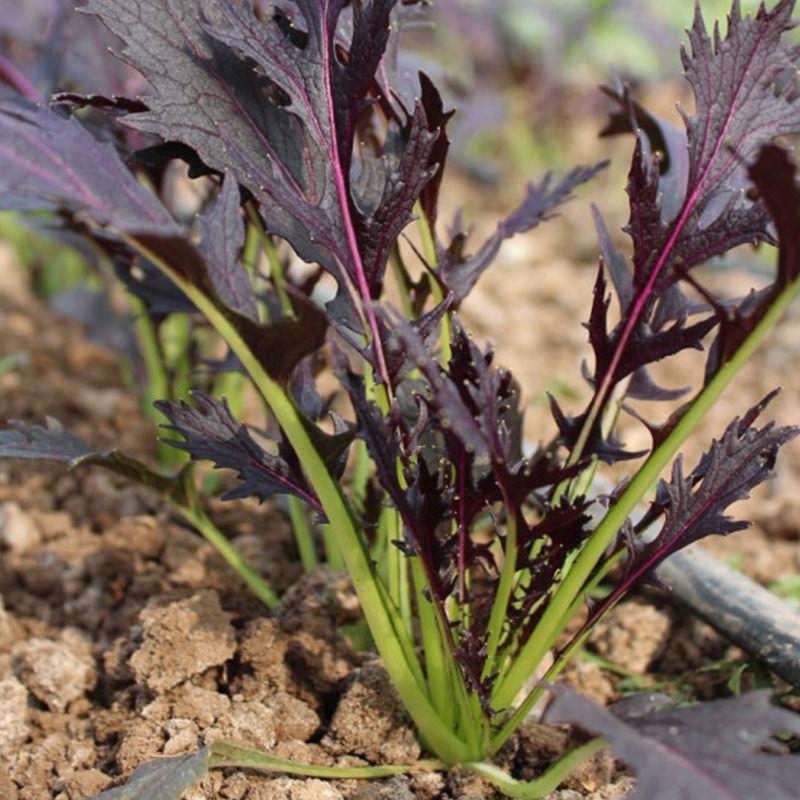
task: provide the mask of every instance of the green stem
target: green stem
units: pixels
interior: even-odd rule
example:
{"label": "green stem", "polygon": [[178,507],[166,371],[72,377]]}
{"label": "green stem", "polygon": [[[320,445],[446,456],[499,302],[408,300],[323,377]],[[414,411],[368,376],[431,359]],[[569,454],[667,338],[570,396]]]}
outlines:
{"label": "green stem", "polygon": [[661,445],[651,453],[620,498],[609,511],[588,540],[559,587],[533,634],[519,653],[504,679],[497,687],[493,699],[493,708],[501,710],[510,706],[527,679],[553,644],[561,621],[576,597],[580,595],[587,580],[604,554],[609,544],[640,500],[655,482],[682,445],[690,436],[732,380],[761,344],[771,330],[789,307],[800,290],[800,277],[780,293],[773,304],[739,348],[696,397],[675,427]]}
{"label": "green stem", "polygon": [[459,763],[467,760],[469,749],[443,722],[428,699],[425,686],[419,683],[401,641],[402,634],[397,628],[380,588],[362,536],[355,524],[354,518],[338,483],[330,474],[324,461],[308,435],[297,408],[279,383],[269,376],[233,325],[206,295],[184,279],[156,254],[130,236],[119,231],[120,236],[157,265],[194,303],[225,340],[251,376],[255,384],[293,448],[326,512],[380,654],[401,699],[427,743],[446,763]]}
{"label": "green stem", "polygon": [[400,295],[401,307],[405,319],[410,320],[414,319],[414,313],[409,288],[410,279],[400,249],[399,244],[397,241],[392,248],[390,256],[390,262],[392,266],[399,295]]}
{"label": "green stem", "polygon": [[[162,399],[171,399],[170,384],[156,328],[143,303],[140,299],[131,294],[128,299],[134,314],[136,336],[140,354],[144,363],[147,381],[142,401],[144,414],[157,424],[168,423],[166,417],[154,407],[154,401]],[[156,458],[159,463],[165,464],[174,463],[179,460],[174,449],[159,440],[156,446]]]}
{"label": "green stem", "polygon": [[261,601],[270,609],[274,608],[279,602],[279,597],[269,586],[263,578],[250,568],[241,555],[204,512],[172,502],[172,508],[190,524],[198,530]]}
{"label": "green stem", "polygon": [[[438,257],[433,229],[419,202],[415,206],[415,212],[419,217],[419,229],[423,254],[430,268],[435,269],[438,265]],[[442,320],[440,334],[440,343],[442,363],[446,365],[450,361],[452,350],[451,327],[451,313],[447,311]],[[445,298],[439,282],[429,275],[429,279],[434,300],[438,304]]]}
{"label": "green stem", "polygon": [[263,233],[262,243],[270,268],[270,276],[276,289],[283,313],[291,317],[294,313],[293,305],[285,287],[285,278],[283,266],[272,239],[267,233]]}
{"label": "green stem", "polygon": [[[552,684],[567,665],[578,648],[582,645],[592,629],[588,629],[564,650],[560,652],[554,663],[547,671],[539,683],[532,689],[510,717],[504,722],[502,727],[492,738],[489,750],[493,753],[498,752],[531,711],[541,696],[547,691],[546,684]],[[585,602],[584,595],[590,595],[608,573],[621,559],[624,553],[620,552],[613,556],[598,570],[579,597],[575,599],[559,625],[557,636],[561,634],[568,624],[578,613]]]}
{"label": "green stem", "polygon": [[317,568],[319,564],[315,547],[313,534],[308,519],[306,505],[296,496],[289,495],[287,499],[290,518],[302,565],[305,572],[309,572]]}
{"label": "green stem", "polygon": [[[497,590],[493,603],[488,625],[489,637],[487,647],[487,656],[482,677],[485,678],[494,672],[496,657],[503,628],[506,620],[508,607],[514,584],[514,580],[517,570],[517,518],[515,513],[509,512],[506,528],[506,542],[503,565]],[[506,503],[506,509],[512,508]]]}
{"label": "green stem", "polygon": [[[244,404],[243,394],[246,388],[246,376],[236,371],[221,372],[214,381],[212,392],[213,396],[225,398],[234,418],[239,418]],[[207,497],[220,493],[223,483],[223,474],[219,471],[215,470],[207,473],[203,479],[203,492]]]}
{"label": "green stem", "polygon": [[416,599],[429,693],[432,703],[444,721],[451,727],[455,723],[454,694],[453,687],[449,678],[450,674],[445,660],[446,646],[440,637],[435,610],[431,602],[424,596],[423,591],[427,583],[425,573],[418,557],[414,556],[410,559]]}
{"label": "green stem", "polygon": [[466,763],[464,766],[487,780],[509,797],[524,800],[537,800],[556,790],[561,783],[584,761],[606,746],[605,740],[597,738],[590,741],[570,751],[536,780],[528,782],[518,781],[494,765],[483,762]]}
{"label": "green stem", "polygon": [[172,384],[170,397],[175,400],[184,399],[188,396],[191,386],[191,368],[190,352],[192,341],[192,334],[191,323],[188,313],[176,313],[169,316],[162,324],[160,330],[164,360],[168,369],[172,371]]}
{"label": "green stem", "polygon": [[408,765],[346,766],[324,766],[312,764],[305,764],[273,756],[256,749],[246,747],[224,740],[217,740],[210,747],[208,768],[241,768],[283,773],[315,778],[340,779],[366,779],[386,777],[402,774],[439,771],[446,769],[446,765],[436,760],[421,761]]}
{"label": "green stem", "polygon": [[363,439],[357,439],[354,444],[354,465],[351,486],[351,492],[352,502],[355,508],[360,512],[364,511],[367,493],[367,486],[370,474],[371,463],[366,443]]}

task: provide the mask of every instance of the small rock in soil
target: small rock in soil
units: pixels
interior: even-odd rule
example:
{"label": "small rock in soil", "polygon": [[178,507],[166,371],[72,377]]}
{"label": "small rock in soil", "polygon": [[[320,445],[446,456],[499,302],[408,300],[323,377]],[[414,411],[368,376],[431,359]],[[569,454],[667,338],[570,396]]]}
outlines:
{"label": "small rock in soil", "polygon": [[596,627],[589,640],[600,656],[633,672],[644,674],[655,659],[662,653],[670,631],[671,624],[669,615],[652,606],[633,600],[616,607]]}
{"label": "small rock in soil", "polygon": [[[6,611],[3,600],[2,595],[0,595],[0,653],[4,653],[10,651],[15,642],[22,638],[23,632],[21,627],[14,617]],[[2,677],[2,671],[0,671],[0,677]]]}
{"label": "small rock in soil", "polygon": [[232,704],[229,710],[222,715],[212,728],[206,730],[204,739],[207,744],[220,739],[229,739],[265,750],[271,750],[277,742],[277,728],[275,715],[272,709],[259,702],[241,702]]}
{"label": "small rock in soil", "polygon": [[142,719],[134,719],[125,724],[120,734],[120,743],[116,757],[116,762],[120,772],[127,774],[143,763],[160,754],[165,740],[161,725]]}
{"label": "small rock in soil", "polygon": [[355,682],[346,692],[340,700],[322,744],[334,754],[359,754],[372,762],[405,764],[415,762],[420,757],[420,748],[409,719],[398,699],[382,664],[378,660],[365,663],[358,672]]}
{"label": "small rock in soil", "polygon": [[130,550],[145,558],[157,559],[164,547],[165,536],[162,526],[151,516],[140,515],[121,519],[103,534],[104,541],[108,546],[122,550]]}
{"label": "small rock in soil", "polygon": [[247,800],[345,800],[342,792],[329,782],[316,779],[306,780],[301,780],[289,778],[275,778],[250,788],[246,795]]}
{"label": "small rock in soil", "polygon": [[31,551],[42,542],[42,534],[32,517],[15,502],[5,502],[0,505],[0,543],[13,553],[18,554]]}
{"label": "small rock in soil", "polygon": [[590,662],[575,660],[568,665],[564,672],[564,680],[573,688],[601,705],[606,706],[617,697],[614,687],[609,679],[600,667]]}
{"label": "small rock in soil", "polygon": [[518,750],[515,760],[517,765],[515,775],[521,780],[533,780],[540,772],[542,765],[552,762],[566,749],[569,739],[568,733],[562,728],[530,721],[526,721],[520,729],[517,736]]}
{"label": "small rock in soil", "polygon": [[418,795],[412,791],[408,776],[400,775],[379,783],[369,783],[358,788],[353,794],[349,795],[349,800],[418,800]]}
{"label": "small rock in soil", "polygon": [[277,733],[277,738],[282,741],[294,740],[306,742],[312,738],[322,723],[315,711],[305,702],[285,692],[278,692],[268,700],[269,704],[275,714]]}
{"label": "small rock in soil", "polygon": [[199,728],[192,719],[172,718],[164,726],[164,730],[169,738],[165,744],[163,750],[164,755],[169,756],[178,755],[196,750],[198,745]]}
{"label": "small rock in soil", "polygon": [[68,513],[61,511],[32,511],[31,517],[41,532],[42,538],[46,542],[60,538],[69,532],[73,527],[72,519]]}
{"label": "small rock in soil", "polygon": [[18,800],[18,793],[16,785],[14,783],[6,773],[4,768],[0,766],[0,796],[5,800]]}
{"label": "small rock in soil", "polygon": [[65,792],[67,798],[76,800],[91,797],[103,791],[111,782],[111,778],[97,769],[85,769],[75,771],[66,775],[58,782],[54,788],[58,792]]}
{"label": "small rock in soil", "polygon": [[486,800],[497,796],[491,784],[480,776],[462,767],[454,767],[447,773],[447,785],[451,795],[459,800]]}
{"label": "small rock in soil", "polygon": [[217,719],[228,711],[231,705],[231,701],[229,697],[223,694],[197,686],[192,683],[186,683],[157,698],[141,710],[141,716],[146,719],[164,723],[171,718],[190,719],[195,721],[200,727],[210,727]]}
{"label": "small rock in soil", "polygon": [[29,733],[28,712],[28,693],[24,685],[12,676],[0,682],[0,754],[10,754],[14,747],[27,739]]}
{"label": "small rock in soil", "polygon": [[94,661],[76,638],[67,636],[67,641],[58,642],[40,638],[34,638],[14,646],[12,654],[19,678],[36,698],[43,702],[51,711],[64,712],[70,703],[82,697],[86,691],[94,687],[97,679]]}
{"label": "small rock in soil", "polygon": [[287,632],[304,631],[326,639],[343,624],[356,621],[359,617],[359,605],[349,577],[343,573],[331,572],[325,569],[319,569],[303,575],[284,595],[276,612],[282,628]]}
{"label": "small rock in soil", "polygon": [[144,609],[139,616],[143,627],[143,642],[130,659],[137,680],[146,684],[152,691],[163,692],[211,667],[220,665],[231,658],[235,651],[235,637],[229,615],[222,610],[217,592],[211,590],[204,590],[182,600],[160,607]]}
{"label": "small rock in soil", "polygon": [[437,772],[431,772],[427,773],[421,772],[411,776],[411,784],[415,797],[419,800],[432,800],[439,797],[443,791],[446,783],[444,775]]}

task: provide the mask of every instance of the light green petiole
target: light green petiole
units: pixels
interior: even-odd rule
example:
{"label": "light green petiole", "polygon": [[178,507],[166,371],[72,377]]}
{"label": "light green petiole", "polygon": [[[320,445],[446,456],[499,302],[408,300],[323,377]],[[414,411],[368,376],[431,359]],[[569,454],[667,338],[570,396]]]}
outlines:
{"label": "light green petiole", "polygon": [[597,738],[572,750],[564,756],[546,772],[534,781],[526,782],[516,780],[494,765],[483,762],[468,763],[464,766],[489,781],[508,797],[523,800],[537,800],[551,793],[581,764],[597,752],[607,746],[605,740]]}

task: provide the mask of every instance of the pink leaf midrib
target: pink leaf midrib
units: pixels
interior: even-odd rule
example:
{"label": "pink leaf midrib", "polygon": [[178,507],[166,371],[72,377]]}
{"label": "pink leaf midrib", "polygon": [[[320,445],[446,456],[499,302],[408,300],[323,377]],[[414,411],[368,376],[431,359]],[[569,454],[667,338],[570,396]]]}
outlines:
{"label": "pink leaf midrib", "polygon": [[[746,65],[743,71],[743,78],[731,103],[722,128],[709,158],[695,186],[686,199],[678,219],[654,266],[642,291],[632,304],[631,311],[597,394],[599,407],[605,402],[605,397],[611,389],[613,378],[632,333],[643,311],[653,292],[658,279],[700,198],[705,187],[706,180],[719,154],[738,107],[739,96],[744,84],[744,78],[748,73],[764,34],[763,30],[756,39]],[[704,140],[701,152],[705,150],[712,116],[708,115],[703,135]]]}
{"label": "pink leaf midrib", "polygon": [[380,373],[385,383],[387,391],[391,394],[391,386],[377,319],[372,303],[371,291],[367,279],[352,216],[347,182],[341,162],[333,101],[331,68],[333,55],[330,50],[330,42],[327,31],[327,23],[329,8],[329,0],[319,0],[325,29],[320,42],[323,64],[325,89],[331,144],[331,163],[347,242],[356,276],[357,285],[368,324]]}

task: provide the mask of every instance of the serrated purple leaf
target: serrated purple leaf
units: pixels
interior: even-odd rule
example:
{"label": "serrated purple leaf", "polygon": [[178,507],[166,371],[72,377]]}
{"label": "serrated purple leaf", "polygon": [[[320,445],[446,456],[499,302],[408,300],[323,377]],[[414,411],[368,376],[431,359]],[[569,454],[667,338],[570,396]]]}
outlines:
{"label": "serrated purple leaf", "polygon": [[770,309],[780,293],[785,288],[800,275],[800,189],[797,184],[797,168],[790,153],[778,145],[766,145],[760,152],[757,159],[749,168],[749,175],[768,210],[775,226],[778,239],[778,262],[776,279],[761,290],[754,292],[732,307],[721,307],[718,312],[720,319],[720,332],[710,351],[706,372],[707,378],[715,373],[732,355]]}
{"label": "serrated purple leaf", "polygon": [[622,707],[616,715],[613,706],[607,710],[573,691],[560,687],[546,717],[549,722],[573,724],[607,739],[616,757],[630,766],[636,777],[636,787],[629,800],[751,800],[760,796],[772,800],[794,800],[800,780],[800,756],[774,753],[775,736],[786,733],[800,734],[800,716],[770,703],[769,692],[751,692],[739,697],[711,701],[684,708],[647,711],[649,700],[634,709]]}
{"label": "serrated purple leaf", "polygon": [[596,606],[582,630],[588,629],[638,581],[646,579],[663,560],[684,547],[709,535],[724,535],[747,528],[749,523],[735,520],[727,515],[727,508],[739,500],[746,499],[752,489],[772,476],[774,463],[780,448],[800,433],[798,427],[778,427],[770,423],[759,429],[751,425],[777,392],[773,392],[739,419],[734,419],[719,440],[715,440],[692,472],[685,476],[681,455],[675,460],[670,480],[660,482],[653,506],[645,517],[648,526],[664,512],[665,518],[659,533],[645,542],[631,535],[627,537],[628,558],[623,574],[614,590]]}
{"label": "serrated purple leaf", "polygon": [[269,453],[255,441],[245,426],[234,419],[225,400],[221,401],[199,392],[194,392],[193,396],[197,403],[196,409],[183,402],[179,404],[159,400],[155,405],[170,421],[169,430],[182,436],[184,441],[168,439],[167,443],[190,454],[192,459],[213,461],[215,467],[235,470],[242,484],[224,494],[223,500],[255,496],[262,502],[277,494],[289,494],[297,496],[321,513],[322,506],[310,488],[295,459],[285,453]]}
{"label": "serrated purple leaf", "polygon": [[608,136],[623,133],[636,133],[639,129],[646,135],[646,146],[643,154],[649,159],[654,156],[658,157],[660,202],[662,222],[666,225],[676,217],[685,198],[689,172],[689,164],[686,131],[649,112],[633,99],[627,86],[601,87],[601,90],[620,105],[620,110],[612,113],[608,125],[601,131],[600,136]]}
{"label": "serrated purple leaf", "polygon": [[[795,0],[782,0],[769,12],[763,3],[755,17],[742,18],[738,2],[734,2],[724,39],[716,27],[712,41],[707,32],[698,3],[690,32],[691,54],[683,53],[684,68],[697,102],[694,116],[683,115],[687,131],[688,170],[681,166],[680,181],[660,175],[661,160],[653,157],[653,146],[659,134],[673,161],[679,161],[677,136],[667,137],[659,120],[648,118],[626,98],[629,128],[637,130],[640,123],[646,131],[639,131],[628,182],[631,215],[626,229],[633,242],[633,293],[623,286],[623,316],[610,334],[597,323],[605,321],[605,311],[595,303],[593,345],[597,359],[592,381],[594,396],[578,423],[595,424],[618,381],[654,360],[700,344],[700,337],[713,326],[712,318],[685,328],[683,322],[694,310],[675,285],[682,278],[692,281],[689,269],[744,242],[771,241],[767,204],[746,192],[748,162],[774,137],[800,130],[800,98],[795,77],[800,57],[800,46],[781,43],[783,33],[792,27],[791,15]],[[664,193],[673,208],[676,186],[683,186],[685,173],[685,191],[677,214],[664,214]],[[709,359],[709,376],[722,364],[718,344]],[[618,276],[623,273],[614,253],[608,262]]]}
{"label": "serrated purple leaf", "polygon": [[11,428],[0,431],[0,458],[16,458],[38,460],[51,460],[64,463],[71,469],[84,465],[94,465],[106,468],[134,481],[149,487],[164,496],[183,498],[183,488],[179,479],[174,480],[158,474],[142,463],[116,450],[101,452],[91,447],[65,429],[58,420],[48,417],[44,426],[9,420]]}
{"label": "serrated purple leaf", "polygon": [[150,0],[90,0],[85,9],[99,17],[127,43],[121,55],[143,73],[154,89],[147,112],[126,118],[134,128],[190,145],[211,168],[231,175],[257,197],[268,230],[288,240],[303,260],[320,263],[339,282],[337,301],[329,306],[338,323],[359,331],[359,306],[365,313],[373,338],[379,338],[370,300],[379,294],[388,253],[399,230],[409,221],[411,207],[436,170],[429,157],[437,139],[421,103],[416,104],[405,138],[394,151],[385,152],[384,186],[379,203],[367,216],[359,211],[350,183],[357,123],[386,46],[393,0],[378,0],[353,6],[351,37],[344,47],[338,29],[343,0],[298,0],[293,18],[280,14],[260,19],[250,4],[221,0],[171,0],[167,3]]}

